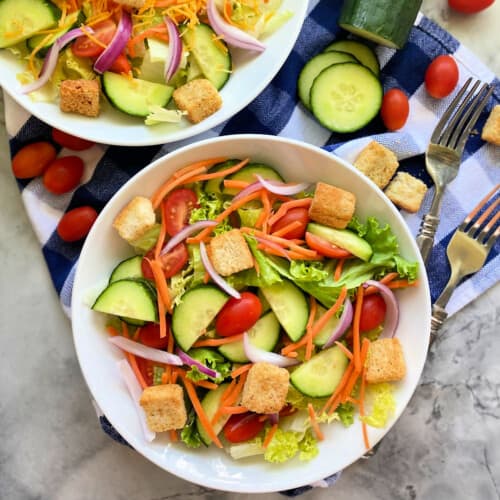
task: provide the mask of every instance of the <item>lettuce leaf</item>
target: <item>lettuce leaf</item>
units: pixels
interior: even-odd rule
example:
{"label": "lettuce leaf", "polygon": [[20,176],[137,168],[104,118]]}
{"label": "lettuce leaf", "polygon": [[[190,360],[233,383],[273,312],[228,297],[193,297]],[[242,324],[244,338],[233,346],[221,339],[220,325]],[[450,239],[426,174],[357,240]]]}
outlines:
{"label": "lettuce leaf", "polygon": [[336,412],[340,420],[345,427],[348,427],[353,424],[354,420],[355,408],[353,404],[349,402],[340,404],[337,408]]}
{"label": "lettuce leaf", "polygon": [[145,254],[154,246],[158,238],[160,231],[160,224],[156,223],[149,229],[143,235],[132,242],[131,243],[137,253]]}
{"label": "lettuce leaf", "polygon": [[196,424],[196,413],[192,410],[188,416],[188,420],[186,424],[183,428],[180,434],[181,440],[185,443],[187,447],[192,448],[197,448],[204,444],[198,431]]}
{"label": "lettuce leaf", "polygon": [[294,281],[296,280],[312,282],[318,282],[326,279],[329,273],[325,268],[323,261],[313,261],[291,260],[289,271]]}
{"label": "lettuce leaf", "polygon": [[216,351],[208,348],[194,348],[187,353],[193,358],[210,368],[219,372],[220,376],[215,378],[207,376],[203,373],[195,366],[191,367],[186,376],[193,381],[206,380],[210,380],[216,383],[220,383],[231,374],[232,364]]}
{"label": "lettuce leaf", "polygon": [[257,437],[253,439],[245,442],[232,445],[228,447],[229,453],[233,459],[239,459],[257,455],[261,455],[264,453],[264,449],[262,446],[262,437]]}
{"label": "lettuce leaf", "polygon": [[300,434],[293,431],[285,431],[278,427],[271,441],[265,450],[264,455],[265,460],[272,463],[281,463],[293,458],[299,452],[299,440]]}
{"label": "lettuce leaf", "polygon": [[394,413],[396,406],[394,395],[394,389],[392,385],[388,383],[380,383],[367,386],[367,391],[365,396],[368,401],[372,401],[370,413],[364,416],[359,417],[361,421],[373,427],[382,428],[386,426],[388,420]]}
{"label": "lettuce leaf", "polygon": [[[198,198],[198,206],[191,211],[189,222],[191,224],[198,221],[205,220],[213,220],[224,210],[229,206],[230,201],[225,201],[223,197],[218,193],[210,192],[206,193],[201,189],[196,189]],[[232,226],[229,222],[228,218],[226,218],[214,228],[214,234],[219,234],[231,230]]]}

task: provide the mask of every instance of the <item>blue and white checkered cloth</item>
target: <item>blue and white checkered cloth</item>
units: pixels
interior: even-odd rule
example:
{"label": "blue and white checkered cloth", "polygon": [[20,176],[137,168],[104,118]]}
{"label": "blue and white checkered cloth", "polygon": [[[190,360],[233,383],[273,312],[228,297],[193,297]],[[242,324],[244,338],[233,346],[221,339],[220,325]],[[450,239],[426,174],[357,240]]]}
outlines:
{"label": "blue and white checkered cloth", "polygon": [[[154,159],[190,142],[214,136],[241,133],[258,133],[285,136],[323,147],[348,160],[352,160],[370,138],[374,138],[396,152],[400,160],[400,168],[423,180],[430,188],[418,214],[404,214],[405,220],[416,236],[423,215],[428,211],[433,192],[432,182],[425,170],[423,155],[434,126],[453,96],[438,101],[428,96],[423,83],[425,68],[439,54],[453,54],[460,67],[460,85],[471,75],[497,87],[475,128],[481,130],[492,107],[500,103],[500,80],[470,52],[448,33],[425,17],[420,15],[403,50],[397,51],[380,47],[376,49],[382,68],[381,74],[385,90],[394,87],[403,89],[410,98],[411,115],[404,128],[396,133],[386,133],[381,120],[377,119],[355,134],[333,134],[319,125],[298,101],[296,83],[300,71],[307,60],[318,53],[335,38],[343,35],[336,24],[341,2],[327,0],[311,0],[308,14],[297,42],[285,64],[268,87],[240,113],[216,128],[192,139],[162,146],[138,147],[133,148],[97,145],[80,154],[86,165],[83,182],[75,191],[61,196],[53,196],[45,190],[39,179],[18,182],[26,209],[42,247],[53,282],[65,311],[70,314],[70,300],[74,273],[82,243],[64,243],[54,230],[64,212],[82,205],[92,205],[99,211],[126,181]],[[428,268],[432,299],[438,297],[450,275],[445,250],[453,232],[464,217],[491,188],[500,182],[500,148],[484,142],[476,132],[468,140],[459,174],[446,190],[443,202],[440,224]],[[12,156],[27,143],[38,140],[50,140],[50,127],[28,114],[6,95],[6,118]],[[481,271],[463,281],[454,294],[447,308],[450,316],[500,280],[500,243],[496,243]],[[336,481],[336,476],[314,486],[327,486]],[[102,415],[103,428],[113,431]],[[286,493],[293,496],[306,490],[300,489]],[[72,153],[62,150],[61,155]]]}

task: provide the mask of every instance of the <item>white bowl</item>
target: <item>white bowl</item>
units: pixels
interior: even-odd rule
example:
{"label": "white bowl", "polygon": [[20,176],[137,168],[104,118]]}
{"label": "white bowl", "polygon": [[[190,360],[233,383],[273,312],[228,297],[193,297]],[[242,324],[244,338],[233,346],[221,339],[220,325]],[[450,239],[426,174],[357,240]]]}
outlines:
{"label": "white bowl", "polygon": [[233,73],[221,92],[223,104],[222,109],[194,126],[184,119],[181,124],[163,124],[152,126],[146,126],[141,118],[132,117],[116,110],[107,102],[103,102],[102,111],[98,118],[91,118],[75,114],[61,112],[57,103],[34,102],[28,95],[22,95],[19,91],[20,85],[16,78],[17,74],[25,70],[20,60],[7,50],[0,50],[0,85],[12,98],[33,115],[52,126],[74,135],[99,143],[114,145],[139,146],[163,144],[189,138],[211,129],[232,117],[261,93],[284,64],[296,41],[307,12],[307,1],[283,0],[282,10],[292,11],[294,15],[285,25],[263,40],[267,47],[262,54],[231,48],[233,63]]}
{"label": "white bowl", "polygon": [[362,456],[365,451],[359,422],[346,429],[340,423],[325,426],[325,440],[320,443],[320,453],[314,460],[304,463],[296,459],[281,465],[270,464],[260,459],[232,460],[224,451],[214,448],[190,450],[181,443],[169,444],[168,439],[158,438],[152,443],[146,443],[128,393],[118,375],[115,362],[123,356],[108,341],[104,327],[105,317],[86,306],[89,291],[106,279],[117,262],[132,254],[127,246],[112,227],[113,218],[134,195],[149,195],[178,168],[199,160],[217,156],[246,157],[274,166],[288,181],[326,181],[353,192],[357,198],[357,214],[363,219],[373,215],[383,222],[389,223],[399,242],[402,256],[420,263],[419,284],[399,294],[401,313],[397,335],[403,346],[407,364],[407,376],[397,386],[395,393],[397,404],[396,415],[385,429],[368,428],[371,444],[377,443],[402,413],[417,385],[425,362],[430,331],[430,296],[425,269],[413,237],[399,213],[378,187],[347,163],[319,148],[279,137],[259,135],[234,135],[199,142],[169,154],[151,164],[123,186],[104,208],[84,244],[75,278],[72,301],[74,342],[83,374],[93,396],[111,423],[136,450],[165,470],[189,481],[208,487],[227,491],[260,493],[293,488],[319,480],[344,468]]}

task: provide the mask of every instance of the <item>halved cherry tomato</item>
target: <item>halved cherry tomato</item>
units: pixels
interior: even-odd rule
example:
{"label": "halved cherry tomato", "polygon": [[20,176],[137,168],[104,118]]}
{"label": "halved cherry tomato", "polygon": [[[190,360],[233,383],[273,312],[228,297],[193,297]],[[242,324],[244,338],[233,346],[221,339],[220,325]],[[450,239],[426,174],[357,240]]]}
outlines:
{"label": "halved cherry tomato", "polygon": [[283,238],[290,239],[299,239],[303,238],[309,218],[308,212],[307,208],[297,207],[291,209],[280,219],[272,226],[271,231],[272,232],[278,231],[286,226],[291,223],[297,221],[300,223],[300,226],[283,235]]}
{"label": "halved cherry tomato", "polygon": [[128,59],[124,54],[120,54],[115,60],[111,66],[110,65],[109,71],[110,71],[121,74],[124,73],[128,74],[131,70],[132,68],[131,64]]}
{"label": "halved cherry tomato", "polygon": [[262,305],[259,298],[254,294],[250,292],[242,292],[240,299],[233,298],[229,299],[218,314],[216,320],[215,326],[218,334],[225,337],[236,335],[245,331],[252,327],[260,317],[262,310]]}
{"label": "halved cherry tomato", "polygon": [[35,177],[43,174],[47,167],[55,160],[57,153],[53,145],[48,142],[41,141],[29,144],[20,149],[14,156],[12,160],[12,169],[16,178],[22,179]]}
{"label": "halved cherry tomato", "polygon": [[145,345],[153,348],[160,349],[165,349],[168,344],[168,335],[162,338],[160,336],[160,329],[159,324],[153,323],[148,323],[140,328],[139,333],[139,341]]}
{"label": "halved cherry tomato", "polygon": [[261,421],[259,414],[249,412],[247,413],[232,415],[225,425],[223,430],[225,438],[232,443],[244,442],[254,438],[259,434],[265,425],[265,421]]}
{"label": "halved cherry tomato", "polygon": [[154,366],[158,366],[155,362],[136,356],[136,360],[138,368],[144,379],[144,380],[148,386],[152,386],[154,378]]}
{"label": "halved cherry tomato", "polygon": [[166,218],[165,223],[167,232],[171,237],[178,233],[181,229],[187,225],[191,211],[196,205],[198,200],[195,192],[190,189],[184,188],[176,190],[169,194],[165,202],[166,204],[165,208]]}
{"label": "halved cherry tomato", "polygon": [[98,215],[95,209],[89,206],[82,206],[68,211],[61,219],[57,227],[57,232],[61,239],[67,242],[73,242],[83,239],[88,234]]}
{"label": "halved cherry tomato", "polygon": [[470,14],[479,12],[485,9],[493,4],[495,0],[448,0],[448,3],[451,8],[461,13]]}
{"label": "halved cherry tomato", "polygon": [[93,146],[94,142],[90,141],[74,136],[53,127],[52,132],[52,138],[55,142],[63,147],[76,151],[81,151],[89,148]]}
{"label": "halved cherry tomato", "polygon": [[82,159],[76,156],[65,156],[54,160],[46,169],[43,176],[43,183],[46,189],[52,193],[57,194],[62,194],[73,190],[79,183],[82,177],[84,168],[84,164]]}
{"label": "halved cherry tomato", "polygon": [[[87,36],[78,37],[72,46],[72,51],[76,57],[89,57],[93,58],[99,56],[104,51],[104,47],[96,43]],[[117,27],[114,21],[107,19],[92,26],[93,31],[94,29],[93,37],[99,40],[102,44],[107,45],[111,42]]]}
{"label": "halved cherry tomato", "polygon": [[371,330],[382,324],[385,318],[386,312],[386,304],[383,298],[378,294],[364,296],[361,310],[360,325],[360,331],[363,332]]}
{"label": "halved cherry tomato", "polygon": [[448,96],[455,88],[459,79],[459,70],[455,59],[449,55],[440,55],[433,60],[428,67],[425,74],[425,85],[428,93],[435,98],[442,98]]}
{"label": "halved cherry tomato", "polygon": [[334,245],[324,239],[313,234],[309,232],[305,232],[305,239],[307,244],[311,249],[316,251],[322,255],[327,257],[339,259],[342,258],[347,258],[353,256],[350,252]]}
{"label": "halved cherry tomato", "polygon": [[[184,243],[180,243],[169,252],[159,257],[165,277],[169,278],[178,273],[184,266],[188,260],[189,257],[186,245]],[[146,279],[154,279],[152,271],[147,259],[152,260],[154,257],[154,249],[152,249],[143,257],[141,264],[141,268],[143,275]]]}
{"label": "halved cherry tomato", "polygon": [[380,113],[385,126],[389,130],[394,131],[403,127],[408,119],[409,113],[409,100],[405,93],[399,89],[394,88],[386,92],[383,98],[382,105]]}

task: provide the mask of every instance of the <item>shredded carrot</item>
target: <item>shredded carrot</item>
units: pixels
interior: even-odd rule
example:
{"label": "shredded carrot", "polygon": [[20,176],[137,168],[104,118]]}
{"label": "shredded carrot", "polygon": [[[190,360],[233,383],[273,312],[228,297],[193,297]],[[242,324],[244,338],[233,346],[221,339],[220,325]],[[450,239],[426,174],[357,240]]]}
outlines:
{"label": "shredded carrot", "polygon": [[316,299],[312,296],[310,296],[310,311],[309,316],[306,327],[306,341],[305,360],[309,360],[312,357],[313,347],[312,326],[316,315],[317,307]]}
{"label": "shredded carrot", "polygon": [[175,384],[177,381],[177,377],[178,379],[179,374],[178,370],[172,370],[172,371],[170,379],[170,383]]}
{"label": "shredded carrot", "polygon": [[335,270],[334,275],[334,281],[339,281],[341,276],[345,259],[338,259]]}
{"label": "shredded carrot", "polygon": [[263,207],[255,225],[258,228],[262,228],[267,234],[268,228],[268,220],[270,216],[272,209],[271,203],[269,195],[267,191],[263,190],[261,195],[261,199]]}
{"label": "shredded carrot", "polygon": [[320,428],[316,418],[316,414],[313,407],[311,403],[308,403],[308,410],[311,423],[313,429],[315,433],[318,440],[322,441],[324,438],[324,436]]}
{"label": "shredded carrot", "polygon": [[345,345],[338,341],[335,342],[335,343],[339,348],[339,349],[343,351],[343,352],[349,360],[351,360],[353,359],[353,355],[352,353]]}
{"label": "shredded carrot", "polygon": [[212,179],[224,177],[228,175],[236,172],[246,165],[249,161],[248,157],[237,164],[229,168],[219,171],[211,173],[194,176],[189,182],[195,182],[204,181]]}
{"label": "shredded carrot", "polygon": [[130,338],[128,327],[127,323],[126,323],[123,321],[121,321],[122,335],[128,338]]}
{"label": "shredded carrot", "polygon": [[106,327],[106,331],[112,336],[117,336],[121,334],[113,326],[109,325],[107,326]]}
{"label": "shredded carrot", "polygon": [[231,372],[231,377],[234,379],[250,369],[253,365],[253,363],[249,363],[244,365],[243,365],[235,369]]}
{"label": "shredded carrot", "polygon": [[210,281],[210,273],[209,275],[208,271],[205,271],[203,278],[203,283],[206,284]]}
{"label": "shredded carrot", "polygon": [[167,231],[166,230],[166,220],[167,216],[166,211],[166,204],[163,200],[160,206],[161,208],[161,219],[160,232],[156,244],[154,252],[154,258],[157,260],[163,247],[165,240]]}
{"label": "shredded carrot", "polygon": [[169,432],[169,436],[171,441],[173,442],[177,442],[178,438],[177,431],[173,429],[172,428]]}
{"label": "shredded carrot", "polygon": [[276,423],[269,429],[268,433],[267,433],[262,445],[263,448],[267,448],[270,443],[272,440],[278,428],[278,424]]}
{"label": "shredded carrot", "polygon": [[230,406],[235,404],[239,397],[241,393],[247,377],[248,372],[243,372],[238,379],[234,387],[227,397],[223,402],[224,406]]}
{"label": "shredded carrot", "polygon": [[[361,380],[360,394],[359,399],[359,411],[361,417],[365,415],[364,401],[365,395],[366,373],[365,366],[362,371]],[[363,438],[366,450],[368,450],[371,448],[368,436],[367,424],[364,422],[362,422],[362,428]]]}
{"label": "shredded carrot", "polygon": [[277,245],[275,246],[271,246],[270,242],[266,242],[262,241],[262,242],[258,244],[257,248],[261,250],[263,250],[267,253],[291,259],[288,252],[283,248]]}
{"label": "shredded carrot", "polygon": [[288,212],[292,208],[302,207],[307,208],[309,207],[312,201],[312,198],[303,198],[297,200],[293,199],[289,201],[285,201],[279,208],[275,214],[268,220],[271,227],[274,224]]}
{"label": "shredded carrot", "polygon": [[278,230],[271,233],[273,236],[282,237],[294,230],[302,226],[301,222],[297,220],[295,220],[284,226]]}
{"label": "shredded carrot", "polygon": [[[158,296],[166,309],[171,313],[172,307],[172,303],[165,276],[163,270],[159,261],[146,259],[150,265],[155,281],[156,287],[158,292]],[[162,338],[165,337],[167,332],[166,327],[166,322],[162,330],[162,316],[158,310],[160,318],[160,335]]]}
{"label": "shredded carrot", "polygon": [[[381,283],[387,285],[396,278],[399,274],[395,272],[391,273],[389,273],[380,280],[378,281]],[[378,293],[380,291],[374,286],[368,286],[364,291],[364,295],[370,295],[374,293]]]}
{"label": "shredded carrot", "polygon": [[362,285],[360,285],[357,291],[355,307],[353,321],[352,325],[353,335],[353,354],[354,358],[355,372],[361,373],[360,343],[360,327],[361,313],[363,301],[363,294],[364,290]]}
{"label": "shredded carrot", "polygon": [[241,406],[225,406],[221,408],[221,413],[227,415],[241,414],[249,412],[248,408]]}
{"label": "shredded carrot", "polygon": [[418,285],[418,281],[416,280],[411,282],[405,279],[400,279],[402,280],[394,280],[390,282],[387,284],[388,288],[392,289],[396,289],[410,287]]}
{"label": "shredded carrot", "polygon": [[223,183],[225,188],[232,189],[239,189],[241,190],[249,186],[251,184],[248,182],[243,181],[228,179],[224,179]]}
{"label": "shredded carrot", "polygon": [[147,388],[148,386],[142,374],[139,369],[135,355],[132,354],[127,352],[126,355],[130,365],[138,381],[142,388],[143,389]]}
{"label": "shredded carrot", "polygon": [[107,48],[107,45],[105,44],[91,33],[85,26],[81,26],[80,28],[83,33],[94,43],[99,46],[105,49]]}
{"label": "shredded carrot", "polygon": [[200,340],[194,343],[192,347],[213,347],[227,344],[242,340],[244,333],[228,337],[216,338]]}
{"label": "shredded carrot", "polygon": [[295,351],[291,351],[293,352],[289,352],[285,355],[288,357],[292,358],[296,358],[298,357],[298,353]]}
{"label": "shredded carrot", "polygon": [[200,380],[194,383],[197,386],[211,390],[214,390],[218,388],[218,386],[216,383],[205,380]]}
{"label": "shredded carrot", "polygon": [[350,378],[354,368],[353,362],[350,362],[343,375],[339,383],[333,393],[329,398],[323,407],[322,412],[327,411],[330,415],[335,411],[338,405],[339,398],[347,382]]}
{"label": "shredded carrot", "polygon": [[169,40],[167,29],[165,23],[161,23],[157,25],[152,27],[151,27],[140,33],[130,38],[127,42],[127,48],[131,56],[134,57],[135,55],[135,49],[138,44],[143,41],[147,38],[156,38],[168,42]]}

